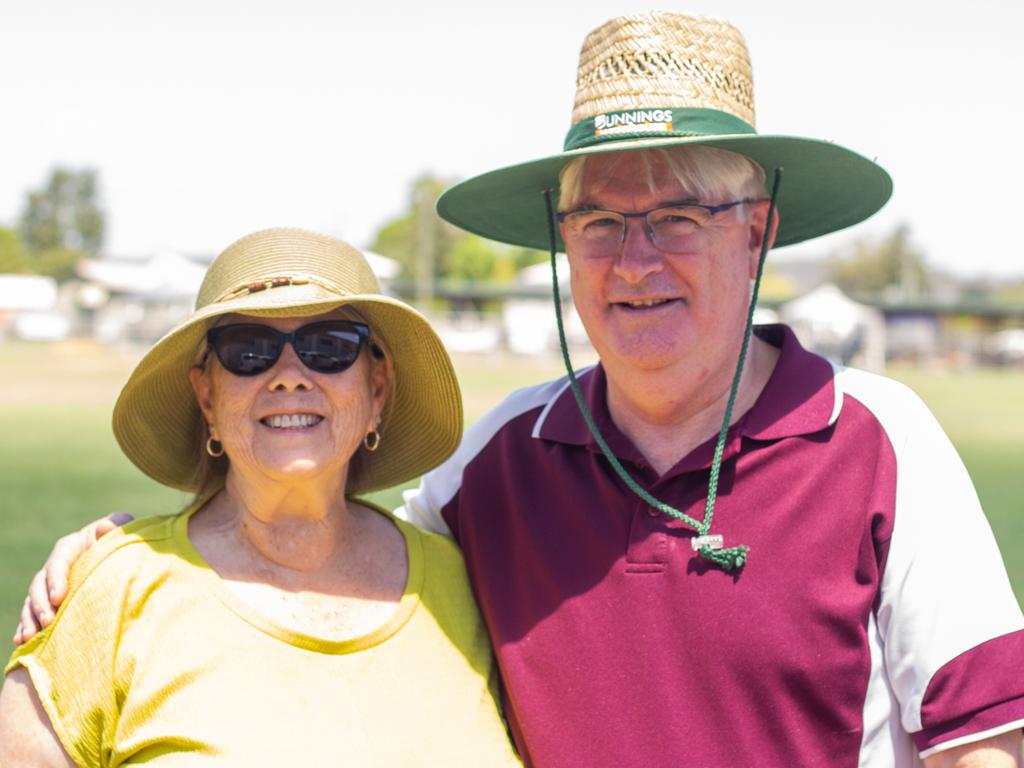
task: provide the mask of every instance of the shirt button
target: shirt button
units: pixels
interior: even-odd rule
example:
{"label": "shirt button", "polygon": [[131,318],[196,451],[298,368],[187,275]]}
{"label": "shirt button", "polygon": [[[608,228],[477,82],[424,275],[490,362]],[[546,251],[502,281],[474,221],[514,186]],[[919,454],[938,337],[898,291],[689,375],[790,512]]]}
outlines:
{"label": "shirt button", "polygon": [[647,507],[647,514],[653,518],[657,518],[661,513],[656,509],[652,507]]}

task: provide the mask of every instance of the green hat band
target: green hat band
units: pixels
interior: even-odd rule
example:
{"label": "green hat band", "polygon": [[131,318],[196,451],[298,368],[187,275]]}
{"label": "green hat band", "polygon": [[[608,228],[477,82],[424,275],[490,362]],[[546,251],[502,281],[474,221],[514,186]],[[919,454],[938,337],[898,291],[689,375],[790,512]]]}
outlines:
{"label": "green hat band", "polygon": [[719,110],[702,108],[663,107],[659,108],[644,108],[603,113],[576,123],[570,129],[565,138],[564,150],[568,151],[610,142],[646,137],[687,137],[755,134],[754,127],[738,117]]}

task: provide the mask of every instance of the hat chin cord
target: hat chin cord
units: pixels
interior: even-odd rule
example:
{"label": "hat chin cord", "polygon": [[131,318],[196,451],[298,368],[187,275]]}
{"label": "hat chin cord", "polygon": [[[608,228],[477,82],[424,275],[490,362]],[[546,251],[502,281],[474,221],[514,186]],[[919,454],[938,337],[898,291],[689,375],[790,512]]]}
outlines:
{"label": "hat chin cord", "polygon": [[699,521],[652,496],[633,479],[610,449],[600,432],[586,404],[575,375],[570,358],[564,331],[556,261],[555,212],[551,197],[552,189],[545,189],[543,193],[547,209],[548,229],[555,309],[559,339],[563,360],[577,405],[595,441],[617,474],[633,493],[659,512],[679,520],[694,529],[698,536],[691,538],[691,546],[701,557],[728,572],[742,568],[746,564],[750,547],[742,544],[723,549],[723,536],[710,534],[725,443],[752,333],[754,311],[756,306],[774,218],[782,168],[775,168],[767,221],[762,241],[756,278],[749,304],[743,340],[711,466],[703,521]]}

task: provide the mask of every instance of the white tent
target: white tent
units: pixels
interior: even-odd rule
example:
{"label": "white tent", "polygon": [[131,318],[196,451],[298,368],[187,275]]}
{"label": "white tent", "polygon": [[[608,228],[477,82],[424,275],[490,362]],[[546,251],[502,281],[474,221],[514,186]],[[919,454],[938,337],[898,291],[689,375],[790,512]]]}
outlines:
{"label": "white tent", "polygon": [[[509,349],[520,354],[542,354],[559,350],[557,327],[551,292],[552,280],[550,261],[546,260],[522,269],[517,276],[517,283],[522,286],[548,288],[546,292],[534,298],[510,298],[503,303],[502,318],[504,333]],[[567,341],[571,346],[588,346],[589,342],[571,299],[569,264],[565,254],[556,254],[563,320]]]}
{"label": "white tent", "polygon": [[148,259],[93,259],[80,262],[78,270],[79,276],[102,287],[110,293],[129,294],[141,297],[151,301],[182,300],[192,301],[197,294],[207,268],[176,253],[159,253]]}
{"label": "white tent", "polygon": [[385,283],[395,278],[398,274],[400,270],[400,265],[398,261],[381,255],[368,250],[361,251],[365,256],[372,270],[381,282]]}
{"label": "white tent", "polygon": [[881,372],[885,363],[885,322],[881,311],[852,300],[833,284],[825,283],[799,298],[784,304],[779,311],[780,318],[791,326],[805,346],[839,362]]}
{"label": "white tent", "polygon": [[[551,264],[549,260],[544,261],[524,268],[517,274],[517,284],[530,286],[552,286]],[[570,274],[568,260],[565,254],[556,254],[556,264],[558,272],[560,292],[567,298],[570,292],[569,278]]]}
{"label": "white tent", "polygon": [[67,316],[58,310],[59,295],[57,282],[51,277],[35,275],[5,274],[0,276],[0,338],[10,331],[17,338],[36,341],[47,341],[66,338],[71,329],[71,323]]}
{"label": "white tent", "polygon": [[58,297],[56,281],[50,277],[37,275],[3,274],[0,278],[0,311],[24,311],[45,312],[53,310],[56,306]]}

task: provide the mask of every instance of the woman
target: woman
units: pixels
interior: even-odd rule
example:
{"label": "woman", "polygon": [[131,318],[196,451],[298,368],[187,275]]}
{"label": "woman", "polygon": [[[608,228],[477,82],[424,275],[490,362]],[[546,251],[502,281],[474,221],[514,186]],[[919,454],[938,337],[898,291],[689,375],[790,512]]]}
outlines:
{"label": "woman", "polygon": [[196,493],[181,515],[140,521],[104,538],[74,570],[70,592],[53,624],[13,653],[0,699],[0,765],[194,765],[210,758],[220,764],[497,765],[517,763],[493,696],[497,673],[455,544],[407,525],[355,496],[416,477],[449,456],[461,436],[461,397],[447,354],[424,318],[404,304],[383,295],[362,254],[342,242],[302,230],[260,231],[233,244],[210,266],[192,317],[157,343],[138,365],[115,406],[112,425],[122,449],[139,468],[162,483]]}

